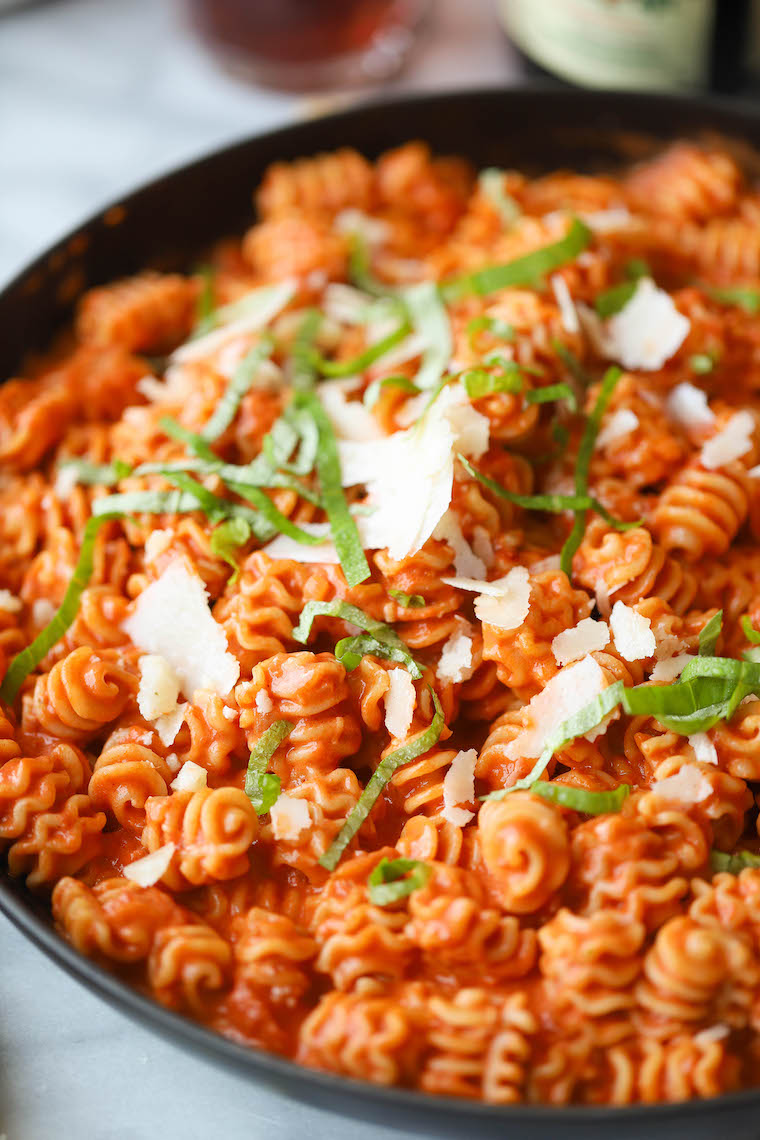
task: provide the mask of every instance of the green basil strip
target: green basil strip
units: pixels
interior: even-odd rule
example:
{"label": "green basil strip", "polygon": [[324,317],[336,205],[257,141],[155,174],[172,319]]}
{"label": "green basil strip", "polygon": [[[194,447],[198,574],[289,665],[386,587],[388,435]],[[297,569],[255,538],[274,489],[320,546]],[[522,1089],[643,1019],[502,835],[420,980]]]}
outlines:
{"label": "green basil strip", "polygon": [[552,346],[560,359],[577,383],[585,389],[591,385],[592,379],[574,353],[558,339],[553,339]]}
{"label": "green basil strip", "polygon": [[209,442],[216,440],[224,433],[236,417],[241,401],[252,386],[262,363],[271,357],[274,346],[272,336],[264,335],[248,352],[236,367],[227,387],[211,417],[204,426],[201,433],[203,439]]}
{"label": "green basil strip", "polygon": [[631,792],[631,785],[622,784],[612,791],[593,791],[546,781],[537,781],[530,787],[530,792],[559,806],[592,816],[617,812],[621,810],[623,804]]}
{"label": "green basil strip", "polygon": [[231,490],[242,495],[258,508],[254,511],[214,494],[186,473],[174,472],[166,476],[183,491],[196,497],[202,510],[211,521],[235,517],[244,519],[258,538],[266,538],[277,532],[284,533],[296,541],[309,545],[317,544],[314,536],[302,531],[280,512],[264,492],[257,488],[249,487],[242,488],[234,484],[228,484]]}
{"label": "green basil strip", "polygon": [[306,313],[299,326],[291,351],[290,363],[291,367],[291,380],[294,391],[298,393],[313,390],[316,380],[316,372],[313,361],[314,346],[322,320],[322,314],[317,309],[310,309]]}
{"label": "green basil strip", "polygon": [[490,167],[482,170],[479,175],[478,180],[480,190],[497,212],[504,228],[511,227],[521,215],[522,211],[518,204],[504,188],[504,171],[497,168]]}
{"label": "green basil strip", "polygon": [[750,315],[756,315],[760,310],[760,290],[752,288],[739,286],[737,287],[708,287],[706,290],[709,296],[720,303],[729,306],[735,306],[741,308]]}
{"label": "green basil strip", "polygon": [[439,294],[438,289],[434,282],[425,281],[403,290],[403,299],[407,308],[413,329],[420,335],[425,345],[420,366],[414,381],[421,390],[434,389],[448,367],[453,350],[452,334],[448,314]]}
{"label": "green basil strip", "polygon": [[534,389],[527,392],[525,398],[528,404],[541,404],[554,401],[565,400],[573,413],[577,411],[577,397],[570,385],[565,382],[560,382],[546,387]]}
{"label": "green basil strip", "polygon": [[351,233],[349,241],[350,245],[349,260],[349,278],[351,283],[370,295],[377,297],[386,297],[395,293],[394,287],[379,281],[374,275],[371,268],[371,258],[368,244],[359,233]]}
{"label": "green basil strip", "polygon": [[[708,620],[700,632],[698,639],[698,652],[700,656],[713,656],[715,652],[715,648],[722,629],[723,610],[720,610]],[[760,635],[757,640],[760,644]]]}
{"label": "green basil strip", "polygon": [[457,300],[469,294],[484,295],[508,287],[530,286],[541,280],[548,274],[572,261],[587,248],[593,237],[592,232],[577,216],[573,221],[567,234],[559,241],[543,247],[503,265],[493,266],[443,282],[440,286],[441,295],[449,302]]}
{"label": "green basil strip", "polygon": [[79,556],[60,606],[49,623],[43,628],[31,644],[17,654],[11,661],[0,688],[0,698],[8,704],[13,702],[26,678],[40,663],[51,649],[65,634],[76,618],[82,593],[88,585],[93,574],[95,541],[102,526],[113,519],[113,514],[89,518],[85,526]]}
{"label": "green basil strip", "polygon": [[411,741],[387,756],[382,760],[366,785],[357,803],[350,813],[336,838],[320,859],[319,864],[329,871],[334,871],[345,849],[359,830],[377,800],[397,769],[429,751],[438,741],[444,726],[444,715],[437,695],[431,687],[430,691],[435,710],[430,726]]}
{"label": "green basil strip", "polygon": [[415,608],[424,607],[426,604],[424,597],[418,594],[411,595],[400,590],[392,588],[389,588],[387,592],[402,608]]}
{"label": "green basil strip", "polygon": [[470,348],[475,352],[475,339],[480,331],[489,331],[493,336],[512,342],[515,338],[515,331],[512,325],[498,318],[484,315],[471,318],[467,323],[466,331]]}
{"label": "green basil strip", "polygon": [[159,425],[168,437],[183,443],[199,457],[209,462],[220,464],[221,460],[212,449],[205,437],[186,428],[171,417],[164,416],[159,419]]}
{"label": "green basil strip", "polygon": [[625,264],[625,274],[627,278],[634,280],[643,277],[652,277],[652,271],[648,262],[642,258],[632,258]]}
{"label": "green basil strip", "polygon": [[[383,642],[368,634],[345,637],[336,643],[334,652],[336,659],[342,663],[347,671],[351,671],[359,665],[363,657],[368,655],[394,661],[408,667],[410,659],[408,650]],[[417,679],[421,676],[421,672],[414,661],[409,670],[410,674]]]}
{"label": "green basil strip", "polygon": [[334,361],[325,359],[320,353],[314,353],[313,362],[315,367],[322,375],[333,378],[357,375],[365,371],[405,338],[409,334],[411,327],[408,321],[404,320],[398,327],[386,336],[376,342],[352,359],[344,361]]}
{"label": "green basil strip", "polygon": [[276,775],[266,771],[268,765],[277,748],[293,729],[294,724],[286,720],[277,720],[260,737],[250,755],[245,778],[244,790],[256,811],[257,815],[263,815],[269,811],[279,796],[281,789],[281,781]]}
{"label": "green basil strip", "polygon": [[620,703],[626,690],[622,681],[617,681],[606,689],[577,713],[560,724],[547,740],[543,750],[530,773],[508,788],[500,789],[480,798],[484,800],[499,800],[516,790],[529,790],[542,775],[555,753],[578,737],[586,734],[599,726],[602,722]]}
{"label": "green basil strip", "polygon": [[111,486],[133,474],[132,466],[117,458],[109,464],[96,464],[84,459],[74,458],[61,460],[57,466],[58,472],[69,471],[75,472],[77,484]]}
{"label": "green basil strip", "polygon": [[231,518],[217,525],[212,532],[210,538],[210,550],[212,554],[222,559],[231,566],[233,573],[230,579],[230,583],[234,584],[238,578],[240,566],[237,556],[239,548],[247,543],[251,535],[251,528],[248,522],[242,518]]}
{"label": "green basil strip", "polygon": [[342,601],[308,601],[302,610],[299,622],[293,631],[293,639],[304,644],[308,642],[313,622],[318,615],[337,618],[360,628],[385,647],[396,651],[403,656],[392,659],[402,661],[414,679],[419,679],[422,675],[422,668],[413,657],[406,645],[392,627],[371,617],[359,608]]}
{"label": "green basil strip", "polygon": [[[576,460],[575,485],[576,495],[587,494],[589,468],[596,438],[611,395],[622,374],[620,367],[613,366],[605,373],[595,405],[590,415],[587,419]],[[560,559],[560,566],[570,579],[572,572],[572,560],[585,534],[586,518],[586,510],[578,510],[576,514],[574,525],[562,549]]]}
{"label": "green basil strip", "polygon": [[754,629],[751,620],[748,615],[744,614],[741,619],[741,628],[747,640],[753,645],[760,645],[760,632]]}
{"label": "green basil strip", "polygon": [[621,311],[627,304],[635,293],[638,286],[638,280],[629,280],[612,287],[601,293],[594,299],[594,306],[597,313],[603,319],[609,318]]}
{"label": "green basil strip", "polygon": [[420,390],[416,384],[404,375],[395,375],[376,379],[370,383],[364,393],[363,402],[370,409],[376,404],[384,388],[389,387],[394,387],[413,395],[419,394]]}
{"label": "green basil strip", "polygon": [[469,398],[474,400],[496,393],[504,392],[516,394],[523,390],[523,382],[519,366],[514,362],[509,362],[513,367],[496,374],[481,368],[469,369],[461,374],[460,379]]}
{"label": "green basil strip", "polygon": [[749,851],[740,851],[729,853],[713,849],[710,854],[710,861],[711,869],[716,872],[726,872],[737,875],[746,868],[760,868],[760,854]]}
{"label": "green basil strip", "polygon": [[204,265],[198,269],[197,273],[201,278],[201,288],[196,302],[195,321],[193,332],[193,338],[197,338],[209,332],[214,328],[216,321],[215,315],[216,311],[214,292],[214,270],[212,266]]}
{"label": "green basil strip", "polygon": [[423,861],[400,858],[390,860],[384,857],[373,869],[368,878],[368,892],[370,901],[373,905],[383,907],[399,901],[425,885],[428,881],[432,872],[431,866]]}
{"label": "green basil strip", "polygon": [[706,353],[699,353],[691,356],[689,360],[689,365],[693,372],[698,375],[703,375],[708,374],[714,370],[716,361],[712,356]]}
{"label": "green basil strip", "polygon": [[343,488],[337,443],[329,418],[317,396],[312,391],[300,391],[295,397],[299,407],[308,411],[316,423],[319,434],[319,448],[316,461],[316,469],[320,484],[322,504],[330,524],[332,537],[348,586],[355,586],[370,576],[370,569],[365,556],[356,524],[350,512]]}
{"label": "green basil strip", "polygon": [[148,514],[155,515],[184,514],[203,511],[202,505],[196,495],[177,490],[173,491],[140,491],[115,494],[96,500],[92,505],[92,517],[112,516],[117,517],[134,514]]}

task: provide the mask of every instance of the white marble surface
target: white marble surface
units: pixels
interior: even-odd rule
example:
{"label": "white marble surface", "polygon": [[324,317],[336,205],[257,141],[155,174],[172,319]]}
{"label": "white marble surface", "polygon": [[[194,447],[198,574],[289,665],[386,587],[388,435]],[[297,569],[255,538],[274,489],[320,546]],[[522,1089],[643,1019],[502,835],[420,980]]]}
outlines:
{"label": "white marble surface", "polygon": [[[259,91],[224,75],[184,27],[179,0],[60,0],[0,13],[0,282],[78,221],[112,197],[147,178],[230,140],[315,110],[315,102]],[[317,1112],[213,1068],[133,1025],[58,970],[0,917],[0,1132],[9,1140],[154,1140],[205,1140],[220,1136],[228,1140],[388,1140],[392,1132]],[[435,21],[407,71],[390,89],[427,89],[509,82],[518,68],[497,28],[491,0],[435,0]]]}

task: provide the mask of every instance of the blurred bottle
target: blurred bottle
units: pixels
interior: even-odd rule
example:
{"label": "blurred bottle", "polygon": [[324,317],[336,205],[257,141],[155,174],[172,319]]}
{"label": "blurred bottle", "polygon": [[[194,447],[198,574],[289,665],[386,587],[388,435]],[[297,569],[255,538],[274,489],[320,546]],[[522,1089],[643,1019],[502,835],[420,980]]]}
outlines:
{"label": "blurred bottle", "polygon": [[500,19],[510,39],[530,65],[568,82],[590,87],[648,90],[710,89],[718,91],[735,91],[745,87],[756,70],[760,6],[757,0],[499,0]]}
{"label": "blurred bottle", "polygon": [[430,7],[430,0],[187,0],[196,28],[232,69],[267,86],[302,91],[375,82],[389,78],[402,68],[419,26]]}

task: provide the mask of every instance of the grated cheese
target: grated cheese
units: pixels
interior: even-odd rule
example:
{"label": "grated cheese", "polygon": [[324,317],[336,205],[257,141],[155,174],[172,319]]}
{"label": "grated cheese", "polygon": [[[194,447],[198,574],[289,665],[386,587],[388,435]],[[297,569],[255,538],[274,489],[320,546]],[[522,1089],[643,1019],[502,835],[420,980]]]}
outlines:
{"label": "grated cheese", "polygon": [[625,206],[618,206],[602,210],[578,213],[580,218],[593,232],[602,235],[616,232],[629,226],[634,218]]}
{"label": "grated cheese", "polygon": [[43,626],[48,624],[54,616],[56,611],[49,599],[41,598],[35,600],[32,606],[32,617],[33,621],[36,626]]}
{"label": "grated cheese", "polygon": [[451,762],[443,781],[443,818],[454,826],[463,827],[475,816],[473,811],[457,806],[464,802],[472,802],[475,798],[475,766],[478,756],[476,748],[465,751],[459,751]]}
{"label": "grated cheese", "polygon": [[638,427],[640,422],[638,416],[632,411],[628,409],[619,409],[610,416],[606,418],[605,422],[596,439],[595,448],[600,449],[627,437]]}
{"label": "grated cheese", "polygon": [[151,374],[147,374],[138,380],[135,386],[136,390],[150,402],[160,402],[166,397],[166,386],[164,382]]}
{"label": "grated cheese", "polygon": [[502,588],[502,593],[495,597],[488,592],[475,598],[474,611],[479,620],[500,629],[507,630],[515,629],[522,625],[529,611],[531,588],[529,574],[525,567],[514,567],[506,576],[498,581]]}
{"label": "grated cheese", "polygon": [[265,715],[271,712],[274,706],[271,698],[268,692],[264,688],[257,691],[255,698],[255,703],[258,710]]}
{"label": "grated cheese", "polygon": [[135,861],[124,867],[123,872],[124,877],[146,888],[155,885],[162,877],[168,869],[177,846],[171,842],[160,847],[155,851]]}
{"label": "grated cheese", "polygon": [[755,430],[755,419],[749,411],[744,410],[733,414],[725,426],[703,445],[700,458],[701,465],[710,470],[714,470],[732,462],[748,452],[753,446],[753,434]]}
{"label": "grated cheese", "polygon": [[484,559],[477,555],[463,535],[458,517],[453,509],[449,509],[442,517],[432,534],[436,539],[447,542],[452,548],[454,552],[454,567],[457,575],[466,578],[484,578],[486,571],[487,565]]}
{"label": "grated cheese", "polygon": [[550,279],[553,292],[559,308],[562,325],[565,331],[572,335],[580,332],[580,321],[568,287],[564,278],[559,274],[555,274]]}
{"label": "grated cheese", "polygon": [[311,820],[306,800],[290,796],[282,791],[270,810],[270,818],[275,840],[296,840],[304,830],[310,826]]}
{"label": "grated cheese", "polygon": [[207,592],[201,579],[190,571],[182,561],[176,559],[136,599],[133,612],[124,622],[122,627],[136,647],[146,653],[162,655],[174,670],[185,695],[191,697],[198,690],[210,690],[220,696],[226,696],[239,678],[240,665],[228,650],[225,631],[214,619],[207,605]]}
{"label": "grated cheese", "polygon": [[681,382],[669,393],[665,407],[668,418],[675,424],[684,428],[688,431],[704,429],[713,425],[715,421],[715,416],[709,406],[706,393],[694,385],[688,382]]}
{"label": "grated cheese", "polygon": [[471,628],[467,622],[466,629],[458,630],[451,634],[443,646],[440,658],[436,670],[437,675],[441,680],[459,683],[466,681],[472,676],[474,671],[473,658],[473,642],[471,634]]}
{"label": "grated cheese", "polygon": [[138,662],[140,674],[137,702],[140,713],[146,720],[153,721],[175,709],[180,689],[179,679],[166,658],[157,653],[141,656]]}
{"label": "grated cheese", "polygon": [[416,699],[416,693],[412,679],[406,669],[400,668],[389,671],[389,688],[385,695],[385,725],[392,737],[399,739],[405,738],[411,725]]}
{"label": "grated cheese", "polygon": [[343,283],[331,282],[326,287],[322,300],[323,308],[327,319],[339,324],[352,325],[358,325],[363,323],[367,320],[374,302],[370,295],[352,286]]}
{"label": "grated cheese", "polygon": [[653,656],[656,649],[656,640],[651,627],[651,621],[621,601],[614,603],[610,617],[610,627],[616,648],[623,658],[628,661],[636,661]]}
{"label": "grated cheese", "polygon": [[166,747],[172,746],[182,725],[187,704],[183,703],[176,706],[172,711],[157,718],[153,723],[153,727],[162,743]]}
{"label": "grated cheese", "polygon": [[659,370],[674,355],[689,333],[690,321],[678,311],[669,294],[658,288],[650,278],[641,277],[634,293],[623,309],[606,322],[605,335],[607,354],[628,369],[651,371]]}
{"label": "grated cheese", "polygon": [[603,621],[596,621],[591,618],[585,618],[572,628],[562,631],[554,637],[551,648],[557,663],[561,666],[578,660],[593,652],[604,649],[609,640],[609,629],[607,623]]}
{"label": "grated cheese", "polygon": [[580,661],[561,669],[525,707],[526,728],[504,748],[508,759],[526,758],[531,759],[538,758],[543,750],[545,742],[560,725],[578,712],[602,692],[608,686],[604,672],[592,656],[587,656]]}
{"label": "grated cheese", "polygon": [[78,483],[78,476],[75,467],[62,467],[58,470],[53,487],[53,494],[55,498],[62,502],[67,501],[71,495]]}
{"label": "grated cheese", "polygon": [[224,706],[222,710],[222,714],[227,720],[232,721],[236,720],[239,715],[239,711],[236,709],[228,706]]}
{"label": "grated cheese", "polygon": [[710,783],[695,764],[684,764],[677,773],[662,780],[654,782],[651,786],[651,790],[663,798],[686,804],[698,803],[708,798],[712,793],[712,788]]}
{"label": "grated cheese", "polygon": [[186,761],[182,766],[179,772],[170,785],[171,789],[176,792],[195,792],[207,786],[208,773],[203,767],[192,761]]}
{"label": "grated cheese", "polygon": [[[475,555],[484,565],[488,570],[495,560],[495,553],[491,539],[485,527],[476,525],[473,529],[473,536],[472,549]],[[559,564],[559,556],[557,556],[557,567]]]}
{"label": "grated cheese", "polygon": [[679,676],[688,663],[693,659],[693,654],[684,652],[671,657],[662,659],[657,661],[650,675],[650,680],[658,682],[668,682],[672,681]]}
{"label": "grated cheese", "polygon": [[718,765],[718,757],[716,748],[713,742],[706,732],[694,733],[688,737],[688,742],[694,751],[697,762],[713,765]]}
{"label": "grated cheese", "polygon": [[336,438],[359,442],[363,442],[383,438],[383,434],[376,419],[361,400],[351,400],[347,397],[356,390],[356,378],[323,381],[318,387],[316,391],[334,430]]}
{"label": "grated cheese", "polygon": [[382,245],[387,241],[390,235],[390,228],[387,222],[382,219],[373,217],[356,208],[345,208],[335,216],[333,227],[337,233],[347,236],[356,235],[365,241],[369,246],[374,247]]}
{"label": "grated cheese", "polygon": [[8,589],[0,589],[0,610],[9,613],[16,613],[21,611],[23,607],[23,602]]}

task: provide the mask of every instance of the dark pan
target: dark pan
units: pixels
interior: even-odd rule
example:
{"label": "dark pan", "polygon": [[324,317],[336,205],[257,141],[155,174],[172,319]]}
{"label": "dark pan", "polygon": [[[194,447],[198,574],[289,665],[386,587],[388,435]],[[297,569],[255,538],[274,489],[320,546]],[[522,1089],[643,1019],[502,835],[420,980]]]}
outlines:
{"label": "dark pan", "polygon": [[[0,377],[12,376],[29,350],[44,348],[58,327],[70,318],[73,304],[83,289],[151,266],[190,268],[203,248],[221,235],[242,231],[252,218],[251,192],[269,162],[351,145],[371,156],[411,138],[425,138],[437,152],[465,154],[482,165],[514,166],[532,173],[563,166],[591,170],[608,169],[652,151],[667,138],[719,134],[753,164],[752,147],[760,148],[760,113],[749,107],[706,100],[632,94],[529,90],[479,91],[408,98],[364,106],[243,141],[151,183],[91,219],[25,270],[0,295]],[[43,951],[78,980],[135,1019],[212,1061],[274,1086],[292,1097],[363,1120],[435,1135],[577,1140],[614,1136],[618,1140],[705,1140],[725,1136],[741,1140],[760,1137],[760,1089],[699,1102],[619,1108],[518,1106],[496,1107],[377,1086],[306,1070],[290,1062],[237,1045],[154,1003],[71,949],[54,931],[45,905],[0,872],[0,909]]]}

